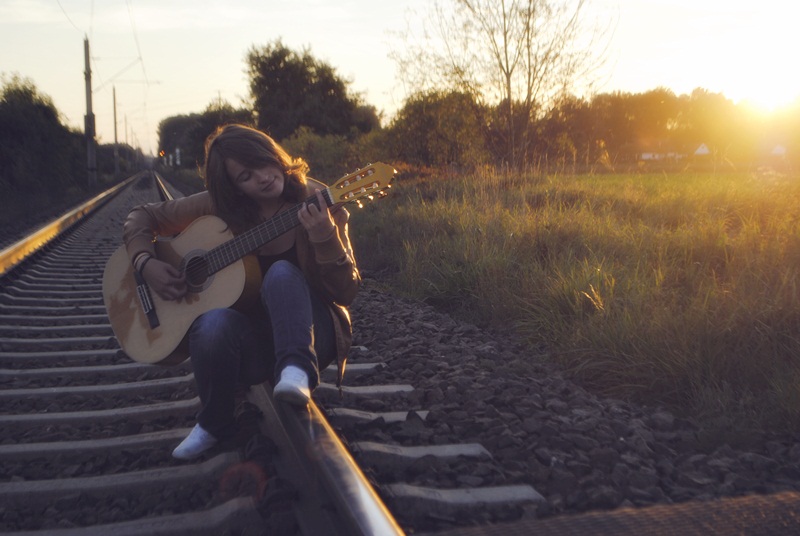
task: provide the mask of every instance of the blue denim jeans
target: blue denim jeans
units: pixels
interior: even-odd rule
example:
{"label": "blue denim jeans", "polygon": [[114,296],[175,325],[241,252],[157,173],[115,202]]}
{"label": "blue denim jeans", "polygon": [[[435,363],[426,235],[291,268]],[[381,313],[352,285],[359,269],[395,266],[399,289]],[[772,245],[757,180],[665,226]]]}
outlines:
{"label": "blue denim jeans", "polygon": [[202,406],[197,416],[198,423],[215,437],[222,438],[235,434],[236,430],[234,415],[235,393],[240,385],[251,385],[278,378],[282,369],[291,364],[303,369],[308,375],[311,390],[319,384],[319,370],[335,360],[336,345],[333,321],[326,305],[310,287],[301,270],[289,261],[276,261],[268,270],[261,285],[261,303],[264,309],[249,315],[233,309],[213,309],[196,318],[189,331],[189,349],[197,387]]}

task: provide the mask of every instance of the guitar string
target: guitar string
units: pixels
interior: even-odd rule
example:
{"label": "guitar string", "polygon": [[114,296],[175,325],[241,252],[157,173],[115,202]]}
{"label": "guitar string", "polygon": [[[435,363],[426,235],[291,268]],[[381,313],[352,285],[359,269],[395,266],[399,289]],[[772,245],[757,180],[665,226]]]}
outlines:
{"label": "guitar string", "polygon": [[[297,214],[301,208],[309,202],[317,204],[315,196],[311,196],[304,201],[279,214],[224,243],[212,249],[200,256],[205,262],[185,267],[188,280],[204,275],[204,279],[229,265],[263,245],[298,225],[299,221]],[[328,207],[333,207],[337,204],[333,199],[331,187],[322,190],[323,199]],[[350,200],[341,202],[340,205],[347,204],[361,198],[356,197]],[[377,181],[372,185],[377,187]],[[271,232],[266,232],[271,226]]]}
{"label": "guitar string", "polygon": [[[286,232],[297,225],[299,221],[297,214],[302,207],[308,202],[312,202],[316,197],[311,197],[306,200],[275,216],[259,225],[208,251],[203,257],[206,262],[191,264],[186,268],[189,279],[202,275],[206,276],[215,273],[261,246],[267,242]],[[329,189],[324,189],[323,198],[330,207],[334,204]]]}
{"label": "guitar string", "polygon": [[231,240],[213,249],[210,253],[220,260],[220,268],[228,265],[242,256],[247,254],[258,246],[256,235],[260,235],[262,228],[271,226],[275,227],[277,222],[287,226],[289,222],[285,221],[290,218],[290,213],[298,211],[301,205],[297,205],[280,214],[276,217],[253,228],[235,237]]}
{"label": "guitar string", "polygon": [[[195,279],[199,276],[207,276],[217,272],[248,253],[250,247],[248,243],[258,228],[253,228],[208,251],[201,257],[206,263],[191,263],[186,269],[187,278],[191,279]],[[291,209],[275,217],[282,222],[286,219],[286,214],[293,209]],[[241,253],[238,257],[236,256],[240,251]]]}

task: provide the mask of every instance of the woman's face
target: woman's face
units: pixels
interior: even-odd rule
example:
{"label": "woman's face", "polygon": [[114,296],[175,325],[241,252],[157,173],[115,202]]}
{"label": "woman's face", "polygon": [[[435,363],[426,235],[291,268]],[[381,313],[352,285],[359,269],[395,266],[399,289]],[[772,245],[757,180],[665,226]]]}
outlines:
{"label": "woman's face", "polygon": [[226,159],[225,166],[228,176],[235,188],[261,205],[271,204],[280,197],[283,191],[285,178],[280,168],[273,165],[268,165],[259,169],[251,169],[232,159]]}

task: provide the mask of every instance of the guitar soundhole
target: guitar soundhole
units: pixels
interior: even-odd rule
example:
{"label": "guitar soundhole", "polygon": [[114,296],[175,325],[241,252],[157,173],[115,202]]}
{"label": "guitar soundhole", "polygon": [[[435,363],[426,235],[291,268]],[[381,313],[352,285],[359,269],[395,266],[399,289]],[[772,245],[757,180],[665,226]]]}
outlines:
{"label": "guitar soundhole", "polygon": [[208,269],[208,264],[205,258],[199,256],[190,258],[186,264],[185,271],[187,285],[190,291],[195,292],[202,290],[209,276]]}

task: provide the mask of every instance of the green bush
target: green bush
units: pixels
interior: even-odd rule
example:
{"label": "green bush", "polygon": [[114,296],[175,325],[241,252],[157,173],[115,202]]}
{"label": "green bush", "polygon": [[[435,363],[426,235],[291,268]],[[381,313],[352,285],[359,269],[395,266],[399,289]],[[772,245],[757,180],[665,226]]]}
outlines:
{"label": "green bush", "polygon": [[40,94],[31,81],[15,75],[8,77],[4,75],[2,91],[0,95],[0,192],[39,191],[43,190],[64,191],[71,187],[85,183],[86,171],[85,147],[81,151],[81,135],[73,132],[61,124],[59,113],[48,96]]}

